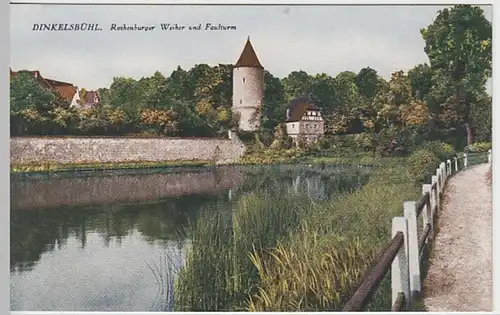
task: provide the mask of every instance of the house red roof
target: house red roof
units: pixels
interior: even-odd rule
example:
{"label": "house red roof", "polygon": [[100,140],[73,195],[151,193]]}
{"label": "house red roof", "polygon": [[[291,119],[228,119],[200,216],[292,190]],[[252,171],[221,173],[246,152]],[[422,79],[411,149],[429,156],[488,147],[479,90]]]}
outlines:
{"label": "house red roof", "polygon": [[235,67],[252,67],[263,68],[250,41],[250,40],[249,36],[248,38],[245,45],[241,55],[235,65]]}
{"label": "house red roof", "polygon": [[87,91],[84,98],[84,103],[94,103],[99,101],[99,96],[97,91]]}
{"label": "house red roof", "polygon": [[54,86],[53,89],[67,101],[70,102],[72,101],[74,96],[77,92],[77,90],[78,88],[72,85],[61,85],[59,86]]}

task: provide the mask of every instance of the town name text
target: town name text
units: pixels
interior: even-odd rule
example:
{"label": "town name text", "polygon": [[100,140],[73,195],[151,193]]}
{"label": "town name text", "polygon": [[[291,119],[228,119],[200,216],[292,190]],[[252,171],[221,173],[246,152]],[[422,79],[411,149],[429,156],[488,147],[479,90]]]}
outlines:
{"label": "town name text", "polygon": [[66,23],[46,24],[33,24],[32,31],[102,31],[102,28],[99,27],[99,24],[89,23],[74,23],[70,24]]}

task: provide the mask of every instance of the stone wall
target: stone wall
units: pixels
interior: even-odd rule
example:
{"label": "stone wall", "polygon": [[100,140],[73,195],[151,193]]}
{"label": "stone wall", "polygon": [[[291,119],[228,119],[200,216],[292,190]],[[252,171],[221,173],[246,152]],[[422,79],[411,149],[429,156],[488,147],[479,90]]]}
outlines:
{"label": "stone wall", "polygon": [[30,138],[26,137],[10,139],[10,161],[14,164],[22,164],[48,162],[55,163],[107,163],[149,161],[201,160],[215,160],[218,164],[235,161],[244,154],[245,147],[235,134],[230,132],[230,140],[222,139],[198,138],[133,138],[119,137],[115,138],[109,137],[48,137]]}

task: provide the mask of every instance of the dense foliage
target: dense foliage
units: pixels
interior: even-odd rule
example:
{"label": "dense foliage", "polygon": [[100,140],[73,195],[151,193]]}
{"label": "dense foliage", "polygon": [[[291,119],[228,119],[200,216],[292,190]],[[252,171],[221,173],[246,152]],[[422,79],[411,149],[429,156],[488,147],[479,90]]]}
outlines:
{"label": "dense foliage", "polygon": [[[259,136],[265,147],[282,145],[286,140],[272,141],[275,134],[282,138],[282,132],[274,129],[284,121],[286,104],[294,97],[308,96],[322,108],[327,136],[363,133],[362,147],[369,151],[378,152],[383,155],[406,154],[425,140],[441,140],[462,148],[473,141],[491,141],[492,100],[485,90],[485,83],[491,76],[491,25],[480,8],[468,5],[457,5],[452,8],[440,11],[432,24],[420,31],[425,43],[424,49],[429,58],[430,64],[419,64],[407,72],[395,71],[388,82],[369,65],[358,72],[344,71],[334,76],[323,73],[313,75],[302,71],[293,71],[287,76],[280,79],[265,71],[265,99],[260,110],[261,128]],[[42,87],[27,73],[11,78],[11,134],[16,135],[110,135],[139,134],[210,137],[226,134],[228,129],[237,127],[238,117],[232,113],[232,65],[211,66],[199,63],[187,71],[178,66],[168,77],[157,71],[152,76],[139,79],[116,77],[109,87],[99,89],[101,103],[98,108],[87,110],[70,109],[53,92]],[[323,148],[335,145],[322,142]]]}

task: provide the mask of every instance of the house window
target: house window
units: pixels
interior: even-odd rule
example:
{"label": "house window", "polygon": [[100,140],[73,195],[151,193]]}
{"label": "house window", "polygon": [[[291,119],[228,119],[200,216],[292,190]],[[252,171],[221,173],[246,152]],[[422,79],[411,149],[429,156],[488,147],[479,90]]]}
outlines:
{"label": "house window", "polygon": [[243,83],[245,83],[245,78],[243,78]]}
{"label": "house window", "polygon": [[314,123],[314,129],[318,128],[317,127],[316,123],[315,125]]}
{"label": "house window", "polygon": [[294,129],[294,124],[291,125],[292,129]]}
{"label": "house window", "polygon": [[240,99],[240,104],[242,104],[242,99]]}
{"label": "house window", "polygon": [[306,129],[309,129],[309,124],[306,124]]}

